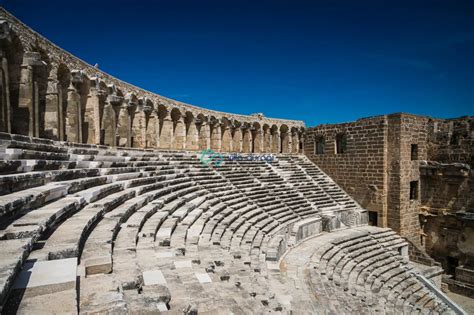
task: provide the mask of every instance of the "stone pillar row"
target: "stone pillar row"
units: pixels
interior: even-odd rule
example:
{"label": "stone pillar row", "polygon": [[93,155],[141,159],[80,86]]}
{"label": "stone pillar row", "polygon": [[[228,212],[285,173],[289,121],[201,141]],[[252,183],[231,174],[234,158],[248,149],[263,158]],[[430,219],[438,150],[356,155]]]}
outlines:
{"label": "stone pillar row", "polygon": [[[132,93],[124,94],[113,84],[107,84],[98,77],[89,78],[80,70],[69,70],[65,65],[54,62],[45,63],[45,56],[38,52],[24,52],[20,63],[16,68],[15,82],[11,82],[11,76],[9,56],[6,50],[0,47],[0,131],[56,140],[113,146],[144,148],[156,148],[176,150],[200,150],[211,149],[217,152],[292,153],[299,152],[300,132],[290,132],[286,126],[283,133],[275,124],[271,129],[267,124],[262,128],[258,122],[239,122],[225,118],[220,119],[202,114],[195,115],[188,111],[185,116],[177,107],[172,109],[163,105],[155,106],[151,100],[145,97],[139,98]],[[2,24],[0,20],[0,41],[4,44],[6,36],[2,32]]]}

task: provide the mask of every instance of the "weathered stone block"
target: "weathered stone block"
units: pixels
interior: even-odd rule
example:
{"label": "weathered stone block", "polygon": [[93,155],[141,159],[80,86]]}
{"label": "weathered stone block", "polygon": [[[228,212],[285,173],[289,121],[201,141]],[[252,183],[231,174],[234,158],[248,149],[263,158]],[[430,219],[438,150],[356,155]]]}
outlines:
{"label": "weathered stone block", "polygon": [[25,290],[24,296],[36,296],[70,289],[76,287],[77,263],[77,258],[70,258],[66,259],[61,259],[50,261],[43,261],[29,262],[25,263],[22,270],[18,276],[14,284],[13,289],[20,289]]}

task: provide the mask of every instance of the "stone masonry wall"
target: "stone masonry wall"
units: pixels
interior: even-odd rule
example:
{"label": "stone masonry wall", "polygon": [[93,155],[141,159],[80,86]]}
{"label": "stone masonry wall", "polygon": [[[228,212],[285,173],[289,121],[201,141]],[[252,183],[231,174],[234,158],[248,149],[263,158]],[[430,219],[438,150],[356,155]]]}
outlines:
{"label": "stone masonry wall", "polygon": [[[353,122],[338,124],[320,125],[307,131],[305,137],[305,154],[324,171],[328,174],[362,206],[370,211],[378,212],[378,226],[387,226],[386,217],[387,206],[386,199],[386,156],[387,116],[378,116],[363,119]],[[336,138],[337,134],[345,134],[347,138],[347,153],[336,154]],[[324,154],[315,154],[315,139],[324,138]]]}
{"label": "stone masonry wall", "polygon": [[442,264],[447,273],[454,277],[454,282],[450,284],[450,289],[461,292],[474,292],[474,283],[467,274],[474,274],[474,229],[474,174],[469,164],[457,163],[450,163],[428,162],[420,167],[422,188],[421,195],[421,208],[424,237],[424,246],[429,254]]}
{"label": "stone masonry wall", "polygon": [[460,118],[443,120],[441,119],[434,119],[430,120],[429,130],[429,137],[428,160],[446,163],[450,163],[454,162],[459,163],[465,163],[474,166],[473,152],[474,148],[474,121],[473,117],[458,117]]}
{"label": "stone masonry wall", "polygon": [[[426,159],[427,123],[429,118],[425,117],[406,114],[393,114],[388,116],[389,127],[387,147],[388,145],[388,171],[389,175],[388,188],[388,226],[398,231],[401,235],[406,237],[415,244],[420,244],[421,227],[419,221],[420,191],[420,185],[419,160]],[[412,182],[416,183],[416,197],[410,197],[410,191]],[[416,158],[412,161],[412,144],[417,146]]]}
{"label": "stone masonry wall", "polygon": [[[390,227],[408,239],[411,245],[410,258],[423,263],[434,264],[425,255],[424,251],[441,264],[446,272],[454,276],[454,282],[459,292],[474,292],[474,287],[470,280],[474,270],[474,214],[473,153],[474,136],[473,117],[462,117],[454,119],[434,119],[429,117],[400,113],[361,119],[354,122],[328,125],[320,125],[307,130],[305,136],[305,154],[328,174],[365,208],[378,213],[377,225]],[[336,137],[339,133],[347,136],[347,152],[336,155]],[[324,154],[315,154],[315,141],[324,138]]]}
{"label": "stone masonry wall", "polygon": [[[420,204],[419,161],[427,157],[427,128],[429,119],[425,117],[401,113],[360,119],[354,122],[318,126],[308,129],[305,136],[305,154],[328,174],[365,208],[378,214],[377,222],[379,226],[389,226],[411,240],[414,244],[419,244],[421,229],[418,216],[418,209]],[[336,138],[338,134],[345,134],[347,138],[347,152],[340,154],[336,154]],[[325,139],[324,154],[315,154],[315,142],[322,137]],[[416,198],[410,200],[410,182],[418,181]],[[411,157],[412,143],[417,146],[416,159],[412,161]]]}

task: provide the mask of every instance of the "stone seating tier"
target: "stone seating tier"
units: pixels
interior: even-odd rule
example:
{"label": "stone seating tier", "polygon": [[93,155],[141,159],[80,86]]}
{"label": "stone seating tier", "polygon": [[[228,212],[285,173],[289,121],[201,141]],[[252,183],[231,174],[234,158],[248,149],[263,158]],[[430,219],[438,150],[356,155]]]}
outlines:
{"label": "stone seating tier", "polygon": [[[220,166],[202,164],[197,153],[131,149],[69,143],[58,146],[53,141],[21,136],[0,134],[0,220],[0,245],[4,254],[0,259],[0,298],[4,313],[33,313],[44,310],[60,313],[132,313],[166,311],[173,313],[192,312],[237,313],[296,312],[306,305],[308,310],[344,312],[350,309],[367,310],[374,305],[382,310],[399,310],[416,309],[449,312],[445,304],[428,291],[414,276],[415,268],[400,255],[398,249],[407,244],[391,230],[356,227],[364,224],[365,211],[328,177],[303,156],[277,155],[272,164],[262,161],[225,161]],[[320,240],[317,245],[303,254],[309,267],[306,276],[293,279],[291,253],[310,240]],[[286,280],[300,287],[290,292],[282,285]],[[338,228],[342,230],[325,234],[324,227]],[[49,281],[36,275],[47,270]],[[281,269],[279,263],[285,260],[290,255],[287,266]],[[379,299],[388,305],[383,308]],[[57,268],[55,264],[70,267]]]}

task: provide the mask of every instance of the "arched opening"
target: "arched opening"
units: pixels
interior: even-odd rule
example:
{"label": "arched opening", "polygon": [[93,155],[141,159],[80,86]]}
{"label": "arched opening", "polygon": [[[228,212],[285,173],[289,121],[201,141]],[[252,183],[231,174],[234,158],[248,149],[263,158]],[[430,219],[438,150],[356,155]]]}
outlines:
{"label": "arched opening", "polygon": [[21,67],[23,60],[24,50],[21,41],[14,31],[10,30],[5,30],[10,33],[8,37],[2,40],[7,43],[3,47],[4,54],[0,59],[1,63],[0,67],[1,71],[1,82],[2,90],[0,95],[1,99],[0,114],[1,121],[0,131],[17,133],[18,128],[17,119],[22,116],[15,113],[18,109],[19,99],[19,89],[21,73]]}
{"label": "arched opening", "polygon": [[184,149],[186,141],[185,136],[186,138],[186,133],[183,115],[182,115],[180,110],[177,108],[173,108],[171,111],[171,118],[173,125],[173,130],[172,143],[171,148],[178,150],[180,150]]}
{"label": "arched opening", "polygon": [[274,153],[279,153],[280,151],[280,136],[278,127],[276,125],[272,125],[271,130],[270,128],[271,138],[270,136],[271,142],[271,152]]}
{"label": "arched opening", "polygon": [[215,117],[210,115],[209,119],[209,123],[210,141],[210,148],[216,152],[219,152],[221,149],[221,124],[219,120]]}
{"label": "arched opening", "polygon": [[280,142],[281,140],[280,149],[280,153],[290,153],[290,144],[289,130],[287,125],[281,125],[280,128]]}
{"label": "arched opening", "polygon": [[250,153],[252,149],[252,137],[249,123],[245,122],[245,124],[244,122],[241,129],[242,131],[242,152],[246,153]]}
{"label": "arched opening", "polygon": [[233,131],[232,138],[233,146],[232,151],[237,153],[242,152],[242,128],[241,130],[242,125],[241,122],[238,121],[234,121],[233,126]]}
{"label": "arched opening", "polygon": [[57,73],[58,81],[58,95],[59,103],[58,114],[58,118],[59,140],[66,140],[65,129],[65,117],[67,110],[67,98],[68,88],[70,84],[71,77],[70,72],[66,65],[60,64],[58,68],[58,75]]}
{"label": "arched opening", "polygon": [[320,155],[325,153],[325,143],[326,145],[325,137],[322,135],[317,135],[316,137],[315,135],[314,146],[314,154],[316,155]]}
{"label": "arched opening", "polygon": [[298,153],[299,149],[299,131],[297,127],[292,127],[291,130],[291,147],[290,152],[294,153]]}
{"label": "arched opening", "polygon": [[263,151],[263,135],[261,126],[258,122],[254,122],[251,128],[252,142],[252,148],[251,152],[254,153],[262,153]]}
{"label": "arched opening", "polygon": [[210,149],[210,133],[208,121],[208,117],[202,114],[197,115],[196,124],[198,130],[199,136],[199,150],[205,150]]}
{"label": "arched opening", "polygon": [[158,107],[158,125],[159,135],[158,139],[159,147],[163,149],[170,149],[172,144],[173,132],[174,132],[173,127],[173,122],[171,118],[169,109],[165,105],[161,104]]}
{"label": "arched opening", "polygon": [[230,126],[230,122],[226,117],[222,118],[221,129],[221,138],[222,136],[221,145],[221,151],[225,152],[229,152],[231,151],[232,143],[232,138]]}
{"label": "arched opening", "polygon": [[[159,142],[160,124],[158,110],[151,100],[145,99],[143,110],[145,115],[145,148],[156,148],[159,146]],[[166,111],[166,107],[164,110]]]}
{"label": "arched opening", "polygon": [[271,140],[270,127],[268,124],[264,124],[262,128],[263,134],[263,152],[267,152],[267,153],[271,152]]}
{"label": "arched opening", "polygon": [[198,130],[196,124],[195,118],[193,113],[189,111],[188,110],[185,114],[185,118],[184,118],[186,129],[186,143],[185,148],[188,150],[198,150],[199,148],[199,137]]}

